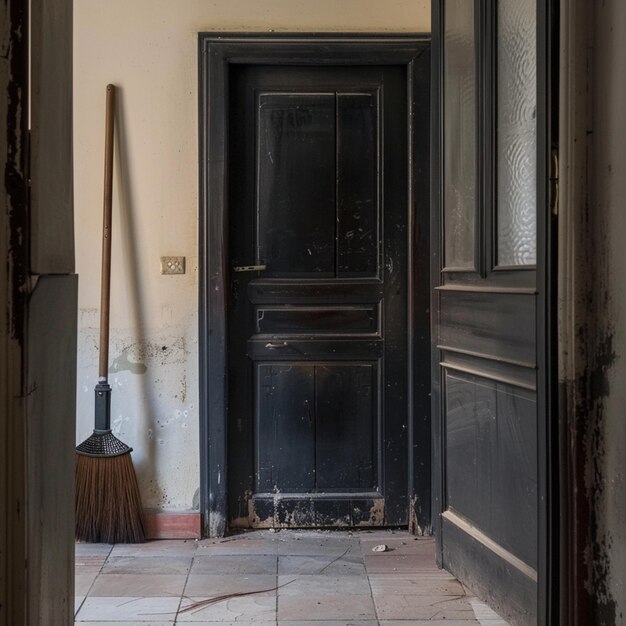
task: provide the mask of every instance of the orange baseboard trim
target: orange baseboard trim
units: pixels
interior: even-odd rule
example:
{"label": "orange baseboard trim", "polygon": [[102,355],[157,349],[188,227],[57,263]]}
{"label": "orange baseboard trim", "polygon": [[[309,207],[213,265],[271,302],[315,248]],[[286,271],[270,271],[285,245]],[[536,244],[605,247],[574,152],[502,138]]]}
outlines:
{"label": "orange baseboard trim", "polygon": [[201,535],[201,520],[200,513],[179,512],[145,512],[146,528],[146,537],[149,539],[200,539]]}

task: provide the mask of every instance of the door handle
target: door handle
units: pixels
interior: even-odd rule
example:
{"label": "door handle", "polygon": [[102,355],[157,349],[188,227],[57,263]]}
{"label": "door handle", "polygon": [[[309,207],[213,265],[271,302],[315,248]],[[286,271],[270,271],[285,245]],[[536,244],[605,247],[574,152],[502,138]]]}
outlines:
{"label": "door handle", "polygon": [[232,267],[234,272],[243,272],[262,271],[266,269],[266,264],[260,264],[256,265],[236,266]]}
{"label": "door handle", "polygon": [[284,341],[286,342],[276,343],[267,343],[265,346],[266,349],[272,350],[289,347],[289,346],[288,342]]}

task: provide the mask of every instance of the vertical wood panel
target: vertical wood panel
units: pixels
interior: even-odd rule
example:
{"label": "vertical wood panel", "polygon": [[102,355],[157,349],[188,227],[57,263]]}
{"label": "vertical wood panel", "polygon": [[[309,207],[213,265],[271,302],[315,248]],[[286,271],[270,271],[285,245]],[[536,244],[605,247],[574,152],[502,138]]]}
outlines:
{"label": "vertical wood panel", "polygon": [[29,524],[28,579],[28,624],[34,626],[63,625],[68,626],[73,622],[74,604],[74,511],[75,425],[76,397],[74,392],[76,381],[76,334],[78,277],[74,275],[42,276],[31,298],[29,308],[28,397],[27,401],[28,423],[28,520]]}
{"label": "vertical wood panel", "polygon": [[258,366],[257,383],[256,447],[257,459],[257,490],[264,492],[288,492],[305,493],[315,489],[315,365],[293,363],[295,364],[262,364]]}
{"label": "vertical wood panel", "polygon": [[380,233],[378,191],[379,148],[378,135],[378,94],[357,94],[337,93],[337,274],[342,277],[357,276],[376,276],[378,272],[378,253]]}
{"label": "vertical wood panel", "polygon": [[333,276],[335,272],[335,247],[334,238],[336,223],[335,194],[335,94],[293,94],[263,94],[259,95],[257,136],[256,143],[258,147],[257,210],[257,263],[268,264],[264,276],[312,277]]}
{"label": "vertical wood panel", "polygon": [[537,438],[535,393],[529,391],[517,390],[508,385],[465,374],[447,375],[445,379],[446,425],[446,506],[470,521],[500,545],[532,568],[537,566],[536,536],[537,532]]}
{"label": "vertical wood panel", "polygon": [[27,293],[24,283],[28,275],[28,221],[26,152],[28,121],[28,22],[27,3],[15,0],[0,4],[0,144],[0,170],[2,174],[0,197],[0,289],[0,625],[5,626],[25,626],[27,622],[26,613],[26,582],[24,563],[27,558],[25,503],[25,417],[23,397],[24,390],[23,377],[26,345],[24,329]]}
{"label": "vertical wood panel", "polygon": [[315,407],[316,411],[316,486],[318,490],[351,490],[374,491],[375,461],[377,401],[375,368],[371,365],[337,365],[316,365]]}
{"label": "vertical wood panel", "polygon": [[72,150],[72,0],[39,0],[31,4],[31,125],[31,270],[35,274],[70,273],[74,271],[73,169]]}

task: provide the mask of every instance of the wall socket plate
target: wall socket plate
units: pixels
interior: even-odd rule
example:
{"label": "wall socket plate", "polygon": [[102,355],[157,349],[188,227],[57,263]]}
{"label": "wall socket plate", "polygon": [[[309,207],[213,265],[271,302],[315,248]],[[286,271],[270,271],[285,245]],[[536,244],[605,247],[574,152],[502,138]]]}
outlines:
{"label": "wall socket plate", "polygon": [[185,274],[185,256],[164,256],[160,258],[161,264],[161,275]]}

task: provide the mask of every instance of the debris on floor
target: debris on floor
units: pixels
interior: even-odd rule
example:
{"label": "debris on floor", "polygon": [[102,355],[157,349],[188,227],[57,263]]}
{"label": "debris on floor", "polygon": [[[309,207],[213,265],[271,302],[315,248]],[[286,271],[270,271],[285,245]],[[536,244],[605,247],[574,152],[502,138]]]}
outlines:
{"label": "debris on floor", "polygon": [[195,541],[165,540],[126,545],[76,544],[76,624],[103,623],[125,625],[147,622],[159,626],[189,623],[214,623],[254,622],[268,626],[289,622],[291,626],[331,623],[335,626],[389,626],[397,620],[413,625],[422,624],[466,626],[508,626],[495,613],[468,593],[452,575],[436,567],[434,541],[430,538],[415,538],[406,531],[371,530],[363,531],[283,530],[278,534],[262,530],[234,535],[227,538]]}
{"label": "debris on floor", "polygon": [[384,552],[388,551],[388,546],[385,544],[381,544],[374,546],[372,549],[373,552]]}

